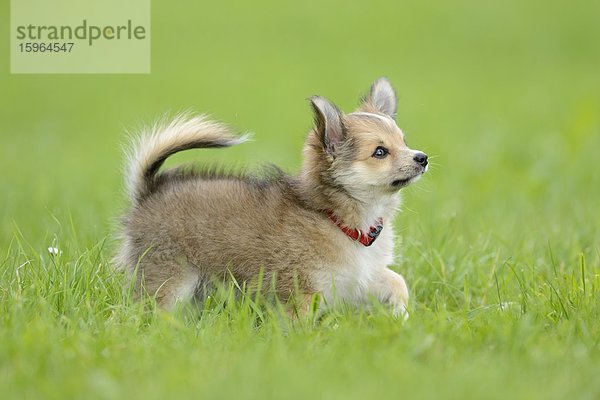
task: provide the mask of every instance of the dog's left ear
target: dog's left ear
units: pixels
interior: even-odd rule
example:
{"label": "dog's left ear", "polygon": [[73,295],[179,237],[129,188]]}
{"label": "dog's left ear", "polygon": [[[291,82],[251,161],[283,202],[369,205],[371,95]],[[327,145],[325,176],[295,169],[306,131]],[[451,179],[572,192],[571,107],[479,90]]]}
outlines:
{"label": "dog's left ear", "polygon": [[397,109],[397,96],[391,84],[387,78],[383,77],[375,81],[372,85],[367,95],[362,98],[361,110],[368,111],[368,109],[372,108],[389,116],[395,120]]}
{"label": "dog's left ear", "polygon": [[334,155],[336,149],[343,141],[345,137],[345,129],[342,122],[342,112],[333,104],[323,97],[318,96],[314,96],[309,99],[313,108],[315,121],[315,130],[323,145],[324,150],[329,154]]}

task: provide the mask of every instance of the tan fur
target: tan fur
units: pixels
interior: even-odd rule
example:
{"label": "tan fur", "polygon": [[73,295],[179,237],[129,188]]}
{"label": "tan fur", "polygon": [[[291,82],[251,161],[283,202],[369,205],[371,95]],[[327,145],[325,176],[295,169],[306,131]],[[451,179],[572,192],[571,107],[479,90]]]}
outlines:
{"label": "tan fur", "polygon": [[[408,300],[408,290],[402,277],[387,268],[393,260],[394,238],[391,223],[400,201],[399,189],[417,179],[427,169],[413,160],[417,152],[406,147],[402,133],[394,121],[396,98],[388,81],[383,78],[375,82],[357,112],[345,115],[326,100],[317,96],[311,99],[315,115],[315,127],[308,135],[304,149],[304,163],[300,175],[291,177],[275,169],[262,178],[211,171],[191,171],[178,168],[158,173],[158,168],[167,157],[177,151],[198,147],[224,147],[244,141],[231,135],[223,125],[207,121],[204,117],[182,118],[154,128],[150,135],[142,135],[133,149],[126,175],[133,208],[123,217],[122,244],[115,263],[135,277],[138,294],[145,289],[163,306],[170,309],[176,302],[202,295],[213,279],[225,280],[232,277],[239,282],[256,283],[260,277],[265,286],[273,283],[279,296],[286,301],[297,289],[304,300],[319,292],[327,304],[339,299],[360,305],[370,296],[390,305],[396,315],[403,313]],[[373,245],[368,248],[352,241],[327,218],[325,210],[331,210],[349,226],[367,230],[381,216],[384,220],[384,229]],[[377,145],[389,148],[389,155],[381,160],[372,156]]]}

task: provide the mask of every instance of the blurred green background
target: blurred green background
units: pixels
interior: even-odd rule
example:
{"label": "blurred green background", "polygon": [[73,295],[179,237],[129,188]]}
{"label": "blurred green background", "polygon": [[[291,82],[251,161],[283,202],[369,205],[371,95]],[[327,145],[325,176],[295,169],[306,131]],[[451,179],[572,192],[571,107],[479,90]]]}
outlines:
{"label": "blurred green background", "polygon": [[[72,216],[80,233],[99,238],[109,232],[109,222],[125,204],[121,192],[122,148],[126,130],[133,131],[161,115],[189,109],[208,113],[240,130],[255,132],[255,142],[230,151],[197,151],[174,160],[221,160],[226,164],[275,163],[292,172],[299,168],[301,145],[312,118],[305,98],[316,93],[328,97],[348,112],[356,106],[358,97],[377,76],[389,76],[399,95],[398,123],[408,134],[409,144],[434,156],[432,172],[413,189],[408,190],[401,225],[422,224],[427,234],[443,228],[450,217],[461,221],[461,228],[485,234],[537,236],[544,246],[548,236],[591,232],[599,220],[600,179],[595,157],[599,147],[600,73],[600,1],[504,1],[500,2],[452,1],[432,4],[418,1],[324,2],[156,2],[152,3],[152,73],[148,75],[9,75],[8,37],[0,43],[3,60],[0,81],[1,188],[0,205],[3,244],[11,237],[14,223],[34,242],[59,229],[55,220],[66,221]],[[8,12],[2,12],[3,35],[7,34]]]}
{"label": "blurred green background", "polygon": [[[152,73],[148,75],[10,75],[8,0],[3,0],[0,16],[0,250],[6,254],[0,269],[0,381],[10,384],[15,399],[45,393],[47,398],[76,397],[88,392],[99,398],[136,393],[159,399],[169,394],[240,397],[238,382],[247,398],[294,392],[296,398],[382,395],[409,390],[424,397],[477,398],[597,398],[600,322],[600,170],[597,160],[600,144],[600,1],[384,1],[152,2]],[[274,163],[293,173],[300,167],[300,148],[313,120],[306,98],[319,93],[350,112],[374,79],[389,76],[399,95],[398,121],[412,147],[427,152],[433,161],[431,171],[417,184],[405,190],[404,212],[395,220],[403,250],[394,267],[403,273],[411,289],[413,314],[405,326],[385,318],[363,316],[335,319],[299,333],[271,332],[269,323],[256,330],[251,316],[226,312],[185,323],[156,312],[153,319],[129,304],[121,305],[120,282],[106,264],[112,250],[101,247],[127,203],[122,191],[122,149],[127,134],[165,114],[189,109],[210,114],[241,131],[254,131],[255,141],[233,149],[193,151],[173,157],[169,164],[195,160],[236,166]],[[55,244],[66,251],[62,260],[47,256],[46,247]]]}

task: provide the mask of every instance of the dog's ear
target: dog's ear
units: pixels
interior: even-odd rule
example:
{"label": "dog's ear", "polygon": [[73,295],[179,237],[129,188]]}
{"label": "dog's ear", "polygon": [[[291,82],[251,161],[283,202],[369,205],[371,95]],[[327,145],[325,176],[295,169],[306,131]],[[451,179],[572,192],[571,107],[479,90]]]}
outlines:
{"label": "dog's ear", "polygon": [[397,109],[397,96],[391,84],[387,78],[383,77],[375,81],[372,85],[367,95],[362,98],[361,110],[367,111],[372,108],[389,116],[395,120]]}
{"label": "dog's ear", "polygon": [[342,112],[333,104],[324,98],[319,96],[314,96],[309,99],[313,108],[315,121],[315,130],[322,142],[324,148],[327,153],[334,155],[335,150],[345,138],[345,129],[342,122]]}

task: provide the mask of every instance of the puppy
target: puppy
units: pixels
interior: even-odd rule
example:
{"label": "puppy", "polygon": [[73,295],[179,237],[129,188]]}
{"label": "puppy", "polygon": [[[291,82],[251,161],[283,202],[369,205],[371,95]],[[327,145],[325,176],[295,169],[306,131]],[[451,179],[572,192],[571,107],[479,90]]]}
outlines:
{"label": "puppy", "polygon": [[409,296],[407,286],[402,276],[388,268],[394,258],[394,236],[392,222],[400,202],[400,190],[420,178],[428,167],[427,154],[407,148],[403,133],[395,123],[397,99],[389,80],[382,78],[374,83],[356,111],[346,115],[324,97],[309,98],[314,114],[314,126],[305,141],[303,167],[297,176],[289,176],[277,169],[265,178],[207,170],[176,168],[160,172],[160,167],[169,156],[186,149],[227,147],[243,143],[248,137],[233,135],[224,125],[199,117],[182,116],[141,135],[131,151],[126,172],[126,183],[132,207],[122,220],[122,241],[116,260],[116,265],[130,273],[138,293],[146,292],[156,297],[158,304],[169,310],[178,302],[203,297],[212,280],[232,277],[238,282],[267,282],[282,300],[288,301],[295,292],[307,301],[314,293],[326,305],[338,300],[358,306],[373,297],[388,305],[395,315],[404,315]]}

